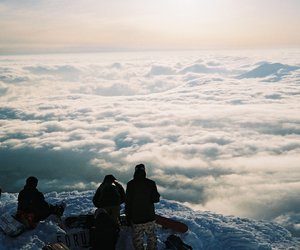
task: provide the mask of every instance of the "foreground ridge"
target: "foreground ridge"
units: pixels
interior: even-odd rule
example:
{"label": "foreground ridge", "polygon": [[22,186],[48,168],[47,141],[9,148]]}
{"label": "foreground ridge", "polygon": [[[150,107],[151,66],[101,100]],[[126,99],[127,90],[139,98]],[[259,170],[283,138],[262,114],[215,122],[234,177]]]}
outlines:
{"label": "foreground ridge", "polygon": [[[265,221],[259,221],[250,219],[231,216],[226,216],[207,211],[195,211],[176,202],[162,199],[156,208],[157,213],[179,220],[188,225],[189,231],[179,235],[183,240],[197,250],[213,249],[215,250],[228,249],[271,250],[275,249],[294,250],[300,249],[298,239],[293,237],[290,232],[276,223]],[[40,223],[36,229],[26,232],[17,238],[13,239],[8,237],[0,231],[0,244],[3,250],[8,249],[27,249],[30,245],[30,249],[41,249],[46,243],[55,241],[55,236],[59,229],[58,225],[53,220],[48,220]],[[52,192],[45,195],[46,199],[54,203],[65,201],[67,205],[65,212],[65,216],[80,214],[87,214],[92,212],[94,207],[91,201],[94,191],[86,191],[82,192],[76,191],[71,192]],[[13,213],[16,209],[17,194],[8,193],[4,193],[1,198],[0,202],[0,213],[9,212]],[[165,245],[165,241],[172,232],[158,227],[158,245],[159,249],[164,249]]]}

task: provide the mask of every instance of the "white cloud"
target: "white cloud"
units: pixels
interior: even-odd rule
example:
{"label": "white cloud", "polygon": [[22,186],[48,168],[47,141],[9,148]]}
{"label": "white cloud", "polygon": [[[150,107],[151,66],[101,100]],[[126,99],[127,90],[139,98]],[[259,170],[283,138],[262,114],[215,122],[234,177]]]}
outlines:
{"label": "white cloud", "polygon": [[[45,190],[84,189],[95,188],[106,173],[114,173],[124,184],[131,178],[135,164],[142,162],[146,164],[148,176],[157,181],[160,191],[165,198],[179,200],[201,208],[220,212],[264,218],[266,209],[271,208],[270,216],[274,218],[290,212],[299,213],[296,195],[299,190],[300,121],[299,112],[299,71],[296,67],[300,59],[292,52],[259,55],[243,53],[238,57],[234,52],[219,52],[215,55],[208,52],[188,53],[175,57],[170,54],[109,54],[86,55],[2,57],[0,61],[0,182],[3,190],[18,191],[28,175],[37,175],[41,180],[41,187]],[[266,62],[288,65],[288,71],[274,82],[265,82],[265,77],[237,79],[241,75],[245,75]]]}

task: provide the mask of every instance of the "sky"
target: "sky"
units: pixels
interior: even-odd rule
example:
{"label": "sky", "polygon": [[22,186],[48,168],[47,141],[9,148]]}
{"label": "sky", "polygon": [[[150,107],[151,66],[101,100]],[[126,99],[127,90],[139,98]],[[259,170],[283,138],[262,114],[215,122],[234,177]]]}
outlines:
{"label": "sky", "polygon": [[51,1],[37,0],[20,1],[16,0],[0,0],[0,53],[17,53],[75,51],[79,52],[98,51],[142,50],[211,49],[295,47],[300,47],[300,2],[296,0],[245,0],[241,1],[233,0],[155,0],[151,1],[141,0],[129,0],[125,1],[117,0],[106,1],[88,0],[55,0]]}

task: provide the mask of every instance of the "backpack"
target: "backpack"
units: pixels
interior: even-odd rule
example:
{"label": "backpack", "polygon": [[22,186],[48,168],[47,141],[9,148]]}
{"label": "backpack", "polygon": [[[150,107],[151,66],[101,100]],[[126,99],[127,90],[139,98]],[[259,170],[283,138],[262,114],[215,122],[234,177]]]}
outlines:
{"label": "backpack", "polygon": [[192,250],[192,247],[186,244],[182,241],[180,237],[177,236],[172,234],[168,236],[166,242],[165,240],[166,249],[179,250]]}

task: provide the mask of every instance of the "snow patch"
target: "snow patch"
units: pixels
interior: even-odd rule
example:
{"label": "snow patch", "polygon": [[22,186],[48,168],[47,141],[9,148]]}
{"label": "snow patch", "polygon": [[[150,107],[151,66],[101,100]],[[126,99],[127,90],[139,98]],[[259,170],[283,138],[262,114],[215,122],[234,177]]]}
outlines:
{"label": "snow patch", "polygon": [[[226,216],[206,211],[195,211],[176,202],[163,199],[156,206],[156,212],[158,213],[186,223],[189,227],[189,231],[183,234],[179,235],[186,243],[190,245],[196,250],[214,249],[215,250],[230,250],[235,249],[260,250],[285,249],[294,250],[299,249],[297,239],[292,237],[290,233],[285,229],[277,224],[265,221],[257,221],[249,219],[230,216]],[[0,231],[0,245],[2,250],[19,249],[29,249],[34,250],[41,249],[47,243],[55,241],[57,232],[62,231],[52,218],[40,223],[36,229],[24,233],[16,238],[9,238]],[[95,191],[88,191],[82,192],[75,191],[71,192],[53,192],[45,194],[46,199],[51,203],[59,203],[63,201],[67,204],[64,216],[92,213],[95,209],[92,203],[92,198]],[[17,194],[4,193],[1,199],[1,205],[0,210],[1,214],[8,211],[12,213],[15,212],[17,201]],[[158,227],[157,231],[158,235],[158,249],[164,249],[164,243],[167,237],[173,232]]]}

